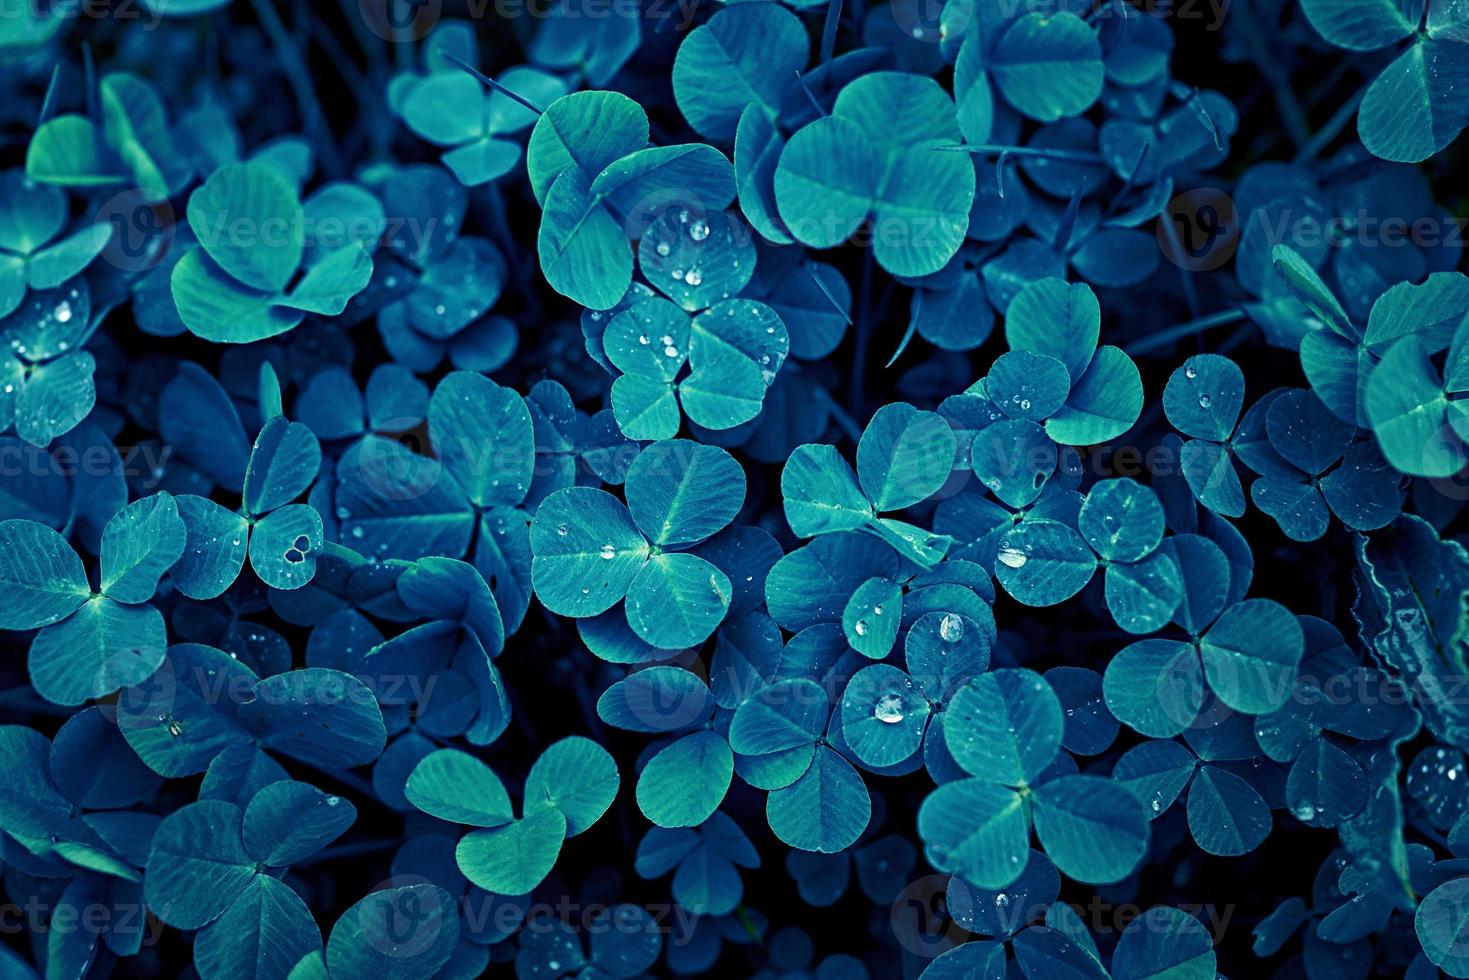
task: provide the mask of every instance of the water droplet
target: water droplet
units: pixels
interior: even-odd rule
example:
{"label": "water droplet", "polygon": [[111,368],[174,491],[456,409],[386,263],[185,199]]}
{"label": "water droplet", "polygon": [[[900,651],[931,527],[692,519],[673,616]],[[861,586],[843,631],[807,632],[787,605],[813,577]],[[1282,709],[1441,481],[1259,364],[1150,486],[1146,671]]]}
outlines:
{"label": "water droplet", "polygon": [[333,807],[338,806],[341,802],[341,798],[335,795],[330,795],[325,798],[325,803],[329,806]]}
{"label": "water droplet", "polygon": [[689,228],[689,237],[695,241],[703,241],[708,238],[710,231],[709,225],[704,220],[700,219],[693,222]]}
{"label": "water droplet", "polygon": [[639,344],[645,346],[649,344],[650,342],[649,338],[645,335],[639,335],[638,340]]}
{"label": "water droplet", "polygon": [[365,535],[365,531],[363,527],[359,525],[360,526],[354,526],[351,530],[351,536],[355,539],[362,539]]}
{"label": "water droplet", "polygon": [[1208,408],[1211,403],[1210,395],[1204,394],[1199,396],[1198,402],[1201,408]]}
{"label": "water droplet", "polygon": [[1008,895],[1004,893],[999,893],[995,899],[995,905],[999,908],[1006,908],[1011,903]]}
{"label": "water droplet", "polygon": [[664,355],[672,359],[678,357],[679,353],[678,349],[674,346],[670,345],[664,348]]}
{"label": "water droplet", "polygon": [[557,526],[557,535],[565,537],[569,532],[569,528],[567,524],[564,523]]}
{"label": "water droplet", "polygon": [[1185,369],[1185,376],[1189,379],[1193,379],[1197,377],[1197,371],[1194,367],[1190,366]]}
{"label": "water droplet", "polygon": [[1296,807],[1292,811],[1297,818],[1304,822],[1310,822],[1316,815],[1316,808],[1311,804],[1307,803],[1303,803]]}
{"label": "water droplet", "polygon": [[63,300],[56,308],[54,312],[55,319],[60,323],[67,323],[73,318],[73,311],[69,302]]}
{"label": "water droplet", "polygon": [[667,241],[660,241],[657,245],[655,249],[657,255],[664,257],[668,256],[671,251],[671,247]]}
{"label": "water droplet", "polygon": [[956,642],[964,636],[965,628],[962,618],[955,613],[948,613],[941,620],[939,626],[940,637],[946,642]]}
{"label": "water droplet", "polygon": [[1004,548],[999,551],[997,556],[999,561],[1008,567],[1017,569],[1023,567],[1028,560],[1028,556],[1022,551],[1012,548]]}
{"label": "water droplet", "polygon": [[854,626],[855,633],[859,636],[865,636],[869,630],[866,622],[858,619]]}
{"label": "water droplet", "polygon": [[888,693],[879,698],[874,707],[873,716],[879,721],[886,724],[898,724],[904,719],[903,702],[901,696],[895,693]]}
{"label": "water droplet", "polygon": [[702,275],[698,269],[689,269],[684,277],[685,283],[690,286],[699,286],[702,282]]}
{"label": "water droplet", "polygon": [[607,543],[600,548],[600,557],[605,560],[612,560],[616,554],[616,550],[613,544]]}

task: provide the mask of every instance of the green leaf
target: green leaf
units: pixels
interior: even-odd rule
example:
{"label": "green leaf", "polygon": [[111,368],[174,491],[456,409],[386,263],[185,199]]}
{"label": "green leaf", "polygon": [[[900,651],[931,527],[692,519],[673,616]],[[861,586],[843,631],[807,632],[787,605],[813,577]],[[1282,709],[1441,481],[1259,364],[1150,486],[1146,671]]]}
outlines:
{"label": "green leaf", "polygon": [[441,461],[477,507],[515,506],[522,502],[535,474],[536,462],[532,419],[523,399],[513,390],[499,386],[480,374],[457,370],[444,377],[436,387],[428,408],[428,421],[434,445]]}
{"label": "green leaf", "polygon": [[963,778],[940,785],[925,798],[918,811],[917,828],[937,867],[951,871],[978,888],[1001,889],[1015,881],[1024,872],[1029,850],[1030,828],[1024,800],[1016,791],[981,778]]}
{"label": "green leaf", "polygon": [[1216,975],[1216,958],[1209,933],[1196,917],[1180,910],[1164,906],[1154,906],[1127,926],[1113,955],[1111,969],[1112,980],[1212,980]]}
{"label": "green leaf", "polygon": [[834,447],[828,445],[806,444],[795,448],[788,458],[781,474],[781,489],[787,521],[797,537],[808,537],[829,532],[860,529],[876,517],[871,505],[864,496],[850,465]]}
{"label": "green leaf", "polygon": [[0,629],[25,630],[46,626],[64,619],[83,604],[92,593],[80,560],[63,537],[49,527],[29,520],[7,520],[0,523]]}
{"label": "green leaf", "polygon": [[1048,855],[1062,873],[1085,884],[1110,884],[1128,877],[1146,854],[1150,835],[1149,816],[1144,806],[1130,790],[1108,779],[1079,775],[1061,777],[1034,788],[1034,819],[1038,836]]}
{"label": "green leaf", "polygon": [[[332,929],[325,951],[327,974],[332,977],[374,977],[383,980],[420,980],[434,976],[449,961],[459,939],[460,927],[456,898],[433,884],[415,884],[372,891],[345,912]],[[299,967],[291,973],[293,980],[298,980]]]}
{"label": "green leaf", "polygon": [[546,195],[537,246],[542,273],[553,288],[589,309],[604,310],[614,307],[623,297],[632,281],[633,253],[621,226],[593,192],[589,182],[578,170],[569,167],[557,177]]}
{"label": "green leaf", "polygon": [[277,305],[278,296],[240,286],[198,248],[186,253],[172,269],[170,287],[179,316],[189,331],[206,340],[219,343],[249,343],[289,331],[304,319],[304,313]]}
{"label": "green leaf", "polygon": [[1249,714],[1262,714],[1281,707],[1291,695],[1304,647],[1304,636],[1296,617],[1278,603],[1265,599],[1250,599],[1228,608],[1200,642],[1204,671],[1211,688],[1226,705]]}
{"label": "green leaf", "polygon": [[1051,763],[1060,749],[1064,726],[1063,711],[1053,689],[1036,672],[1024,669],[993,670],[972,679],[956,692],[942,717],[945,743],[958,765],[974,776],[1011,786],[1021,786],[1031,782]]}
{"label": "green leaf", "polygon": [[509,823],[514,816],[510,800],[499,778],[487,765],[465,752],[452,749],[441,749],[422,758],[409,775],[403,791],[409,802],[422,811],[443,820],[478,827],[494,827]]}
{"label": "green leaf", "polygon": [[1372,81],[1358,111],[1358,132],[1364,146],[1375,156],[1389,161],[1415,163],[1424,160],[1453,142],[1469,121],[1462,97],[1464,86],[1469,83],[1469,53],[1461,42],[1424,37],[1407,48]]}
{"label": "green leaf", "polygon": [[185,547],[177,563],[172,567],[171,576],[174,584],[183,595],[193,599],[212,599],[222,594],[237,578],[247,555],[249,536],[249,522],[245,517],[229,510],[207,498],[194,495],[180,495],[175,500],[178,514],[186,529]]}
{"label": "green leaf", "polygon": [[1165,525],[1163,509],[1154,491],[1130,478],[1102,480],[1093,486],[1082,505],[1077,520],[1078,530],[1099,556],[1110,561],[1135,563],[1150,554],[1162,540]]}
{"label": "green leaf", "polygon": [[766,815],[772,831],[781,841],[799,850],[823,853],[837,853],[852,845],[867,827],[871,813],[871,802],[861,776],[848,762],[832,749],[822,746],[804,775],[790,785],[769,794],[766,803]]}
{"label": "green leaf", "polygon": [[1427,351],[1417,336],[1407,336],[1396,342],[1388,349],[1367,381],[1364,403],[1365,412],[1388,462],[1401,471],[1417,476],[1446,477],[1458,472],[1465,463],[1466,450],[1448,424],[1448,402],[1437,370],[1429,360]]}
{"label": "green leaf", "polygon": [[245,849],[268,867],[286,867],[315,853],[347,831],[356,820],[356,809],[351,803],[309,784],[290,780],[282,780],[268,785],[255,794],[245,809],[242,830]]}
{"label": "green leaf", "polygon": [[1001,538],[995,571],[997,579],[1010,595],[1025,605],[1041,607],[1055,605],[1076,594],[1090,581],[1097,567],[1097,560],[1083,538],[1066,524],[1046,519],[1021,521]]}
{"label": "green leaf", "polygon": [[153,835],[143,893],[151,910],[165,921],[179,929],[197,929],[219,917],[244,893],[257,874],[255,860],[244,850],[241,834],[243,812],[231,803],[210,800],[189,804],[166,817]]}
{"label": "green leaf", "polygon": [[1199,656],[1191,644],[1169,639],[1146,639],[1125,647],[1108,662],[1103,680],[1105,697],[1109,710],[1121,721],[1142,734],[1156,738],[1166,738],[1181,733],[1194,721],[1203,705],[1204,679]]}
{"label": "green leaf", "polygon": [[14,403],[15,431],[22,439],[34,446],[45,447],[54,439],[72,430],[91,412],[96,400],[96,391],[93,377],[96,365],[93,355],[87,351],[78,351],[45,364],[32,366],[29,378],[19,392]]}
{"label": "green leaf", "polygon": [[247,467],[242,495],[247,514],[262,515],[275,510],[295,499],[307,490],[316,477],[321,463],[321,449],[316,437],[309,427],[299,422],[287,422],[281,415],[268,420],[256,438]]}
{"label": "green leaf", "polygon": [[456,849],[457,863],[462,873],[472,882],[487,891],[504,895],[519,895],[528,893],[545,879],[553,867],[567,833],[567,820],[559,810],[551,807],[541,807],[528,812],[524,818],[495,828],[472,831],[461,839]]}
{"label": "green leaf", "polygon": [[896,582],[880,577],[875,577],[866,581],[853,593],[844,610],[842,620],[843,630],[849,645],[864,656],[876,660],[884,659],[896,641],[901,623],[902,589]]}
{"label": "green leaf", "polygon": [[1298,253],[1286,245],[1274,245],[1271,256],[1275,270],[1291,293],[1338,335],[1349,340],[1355,340],[1359,333],[1335,296],[1309,263]]}
{"label": "green leaf", "polygon": [[1017,293],[1006,310],[1005,327],[1006,341],[1012,350],[1023,350],[1056,358],[1064,364],[1073,383],[1082,377],[1096,352],[1100,333],[1101,314],[1099,305],[1091,288],[1084,284],[1069,284],[1058,278],[1046,278],[1029,283]]}
{"label": "green leaf", "polygon": [[318,553],[324,545],[324,530],[320,516],[314,508],[305,504],[289,504],[270,513],[255,525],[250,535],[249,552],[251,567],[268,586],[282,590],[298,589],[310,582],[316,571]]}
{"label": "green leaf", "polygon": [[936,413],[917,410],[913,406],[900,402],[883,406],[873,416],[859,441],[857,452],[857,474],[862,489],[879,512],[904,509],[932,496],[946,482],[953,467],[957,451],[957,440],[947,421]]}
{"label": "green leaf", "polygon": [[243,892],[217,920],[198,932],[194,942],[194,965],[202,980],[253,977],[284,977],[301,958],[322,948],[320,933],[307,905],[292,887],[268,875],[256,875]]}
{"label": "green leaf", "polygon": [[1202,766],[1189,789],[1187,808],[1189,826],[1195,840],[1204,851],[1219,856],[1237,856],[1250,852],[1260,845],[1270,833],[1272,822],[1270,809],[1255,789],[1241,778],[1216,766]]}
{"label": "green leaf", "polygon": [[304,213],[295,189],[277,169],[264,163],[237,163],[221,167],[190,195],[187,211],[190,226],[207,255],[226,273],[253,290],[269,293],[282,292],[301,263],[304,250]]}
{"label": "green leaf", "polygon": [[715,731],[702,731],[681,738],[658,751],[645,765],[637,780],[636,797],[639,809],[654,825],[671,828],[698,826],[709,818],[723,801],[730,785],[734,769],[734,758],[727,741]]}
{"label": "green leaf", "polygon": [[56,704],[78,705],[148,679],[163,661],[168,642],[162,615],[150,605],[128,606],[100,596],[91,598],[63,622],[43,628],[32,643],[27,660],[33,686],[39,695]]}
{"label": "green leaf", "polygon": [[676,649],[696,646],[708,638],[723,619],[731,600],[731,585],[727,576],[710,562],[691,554],[663,553],[649,558],[628,588],[626,608],[628,623],[636,634],[650,644],[661,649]]}
{"label": "green leaf", "polygon": [[620,778],[614,761],[606,749],[588,738],[573,736],[551,743],[535,762],[526,778],[523,809],[526,816],[543,807],[554,808],[566,818],[566,837],[577,836],[596,822],[610,806],[619,788]]}
{"label": "green leaf", "polygon": [[1422,17],[1423,0],[1303,0],[1302,9],[1312,26],[1329,42],[1339,47],[1355,51],[1368,51],[1380,48],[1409,36],[1416,30]]}
{"label": "green leaf", "polygon": [[603,91],[582,91],[563,96],[548,106],[536,123],[528,142],[526,156],[527,172],[538,203],[544,204],[547,194],[558,175],[569,168],[580,174],[582,182],[588,185],[609,164],[648,145],[649,130],[647,115],[637,103],[619,92]]}
{"label": "green leaf", "polygon": [[711,141],[728,141],[733,138],[742,112],[751,103],[772,118],[778,115],[781,98],[794,73],[806,66],[810,42],[803,24],[796,16],[781,6],[739,6],[722,8],[704,24],[692,30],[680,45],[672,68],[673,96],[692,129]]}
{"label": "green leaf", "polygon": [[1457,977],[1469,975],[1469,923],[1469,878],[1456,878],[1437,887],[1425,897],[1417,909],[1414,918],[1415,932],[1429,961],[1451,975]]}
{"label": "green leaf", "polygon": [[536,594],[547,609],[557,614],[581,617],[598,615],[622,599],[648,559],[649,547],[624,504],[604,491],[591,488],[573,487],[557,491],[542,502],[531,527],[532,575]]}
{"label": "green leaf", "polygon": [[664,547],[688,545],[706,539],[726,527],[742,507],[745,496],[745,471],[726,450],[687,440],[667,440],[647,446],[627,470],[625,489],[628,509],[637,525],[654,544]]}
{"label": "green leaf", "polygon": [[1140,373],[1131,358],[1119,348],[1106,344],[1098,349],[1080,380],[1073,383],[1066,402],[1045,424],[1046,435],[1059,444],[1073,446],[1088,446],[1101,444],[1121,436],[1137,422],[1142,410],[1144,398]]}
{"label": "green leaf", "polygon": [[885,664],[874,664],[857,672],[848,683],[842,697],[841,710],[842,735],[855,756],[868,766],[879,768],[895,765],[911,757],[920,749],[930,716],[929,704],[914,680],[898,668]]}
{"label": "green leaf", "polygon": [[990,59],[990,69],[1002,94],[1022,114],[1042,122],[1053,122],[1064,117],[1077,115],[1094,103],[1101,94],[1104,77],[1101,46],[1096,34],[1086,22],[1072,13],[1061,12],[1052,15],[1029,13],[1013,22],[995,46]]}

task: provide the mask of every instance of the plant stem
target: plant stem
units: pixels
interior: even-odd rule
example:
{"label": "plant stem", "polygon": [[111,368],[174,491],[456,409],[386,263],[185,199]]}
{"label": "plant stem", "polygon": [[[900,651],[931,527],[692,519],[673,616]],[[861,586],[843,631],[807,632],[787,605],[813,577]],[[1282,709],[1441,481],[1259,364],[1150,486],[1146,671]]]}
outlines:
{"label": "plant stem", "polygon": [[[1200,317],[1197,296],[1192,280],[1192,272],[1179,265],[1178,270],[1180,284],[1191,316],[1195,318]],[[1181,255],[1185,254],[1178,236],[1178,229],[1173,221],[1165,221],[1163,225],[1174,255]]]}
{"label": "plant stem", "polygon": [[826,389],[816,386],[815,390],[827,408],[832,420],[843,433],[855,444],[860,441],[861,430],[850,415],[834,400]]}
{"label": "plant stem", "polygon": [[340,174],[341,170],[332,134],[325,131],[325,119],[314,83],[294,40],[289,34],[270,0],[252,0],[252,4],[261,25],[270,39],[303,118],[303,130],[312,140],[321,156],[325,169],[332,174]]}
{"label": "plant stem", "polygon": [[1085,163],[1101,164],[1106,162],[1100,154],[1086,151],[1076,151],[1039,147],[1029,147],[988,144],[962,144],[935,146],[934,150],[953,152],[965,152],[976,155],[983,154],[1025,156]]}
{"label": "plant stem", "polygon": [[1213,327],[1237,322],[1245,318],[1245,311],[1239,307],[1233,307],[1157,331],[1127,346],[1124,351],[1130,356],[1134,357],[1163,348],[1179,340],[1196,334]]}
{"label": "plant stem", "polygon": [[451,52],[447,50],[441,53],[445,59],[455,64],[485,85],[500,93],[505,95],[536,114],[541,115],[544,111],[540,106],[510,89],[467,63]]}
{"label": "plant stem", "polygon": [[1366,92],[1366,86],[1364,86],[1339,107],[1322,128],[1315,132],[1296,154],[1294,162],[1298,164],[1309,164],[1336,138],[1355,115]]}
{"label": "plant stem", "polygon": [[873,269],[872,249],[864,249],[863,262],[854,330],[854,346],[849,385],[848,408],[854,417],[863,416],[865,365],[870,339],[870,325],[869,310]]}
{"label": "plant stem", "polygon": [[825,65],[830,61],[833,55],[837,31],[842,10],[842,0],[828,0],[828,3],[822,37],[820,64]]}

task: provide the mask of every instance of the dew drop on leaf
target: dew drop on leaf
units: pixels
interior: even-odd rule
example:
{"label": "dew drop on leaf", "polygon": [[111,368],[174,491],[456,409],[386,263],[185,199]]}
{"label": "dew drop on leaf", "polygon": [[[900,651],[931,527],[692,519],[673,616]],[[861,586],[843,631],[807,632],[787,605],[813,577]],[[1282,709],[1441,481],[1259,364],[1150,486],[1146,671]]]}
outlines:
{"label": "dew drop on leaf", "polygon": [[882,696],[874,706],[873,717],[885,724],[898,724],[904,719],[903,702],[901,696],[895,693],[889,693]]}

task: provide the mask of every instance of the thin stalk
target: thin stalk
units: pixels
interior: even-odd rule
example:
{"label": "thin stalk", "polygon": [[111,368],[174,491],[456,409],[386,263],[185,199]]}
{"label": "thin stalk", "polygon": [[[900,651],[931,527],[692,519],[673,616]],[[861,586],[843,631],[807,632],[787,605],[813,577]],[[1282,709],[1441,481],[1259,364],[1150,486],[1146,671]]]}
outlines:
{"label": "thin stalk", "polygon": [[795,72],[796,78],[804,94],[819,116],[824,117],[828,115],[827,111],[824,108],[811,90],[806,82],[802,72],[798,68]]}
{"label": "thin stalk", "polygon": [[856,314],[853,359],[850,372],[848,407],[852,414],[859,417],[863,415],[865,366],[870,340],[870,326],[869,307],[871,299],[871,284],[873,272],[872,249],[864,249],[858,304]]}
{"label": "thin stalk", "polygon": [[1157,331],[1125,347],[1125,351],[1129,356],[1136,357],[1165,347],[1181,339],[1197,334],[1214,327],[1242,321],[1247,315],[1241,307],[1233,307]]}
{"label": "thin stalk", "polygon": [[816,386],[814,389],[827,408],[831,419],[837,426],[850,440],[854,445],[861,440],[861,430],[852,417],[834,400],[826,389]]}
{"label": "thin stalk", "polygon": [[803,263],[803,267],[813,282],[831,305],[835,312],[842,317],[848,326],[854,324],[850,315],[840,304],[810,263]]}
{"label": "thin stalk", "polygon": [[261,25],[270,39],[303,118],[303,128],[321,153],[325,167],[330,173],[339,174],[341,170],[335,147],[335,141],[325,129],[325,118],[315,85],[300,52],[270,0],[252,0],[252,4]]}
{"label": "thin stalk", "polygon": [[1340,134],[1356,113],[1366,93],[1365,84],[1335,111],[1322,128],[1316,131],[1297,153],[1293,162],[1299,164],[1309,164]]}
{"label": "thin stalk", "polygon": [[482,83],[503,94],[538,115],[543,114],[544,109],[531,101],[491,78],[473,66],[464,61],[450,51],[443,51],[443,56]]}
{"label": "thin stalk", "polygon": [[[1178,270],[1180,282],[1191,316],[1196,318],[1200,316],[1196,291],[1193,284],[1191,272],[1179,265]],[[1178,230],[1175,223],[1171,220],[1162,222],[1175,257],[1185,254],[1178,236]]]}
{"label": "thin stalk", "polygon": [[842,10],[842,0],[828,0],[828,3],[822,37],[820,64],[825,65],[833,58],[836,36]]}
{"label": "thin stalk", "polygon": [[991,144],[935,145],[934,150],[950,152],[965,152],[975,155],[994,155],[1003,154],[1015,156],[1044,158],[1084,163],[1101,164],[1106,162],[1100,154],[1086,151],[1072,151],[1052,148],[1011,146]]}

